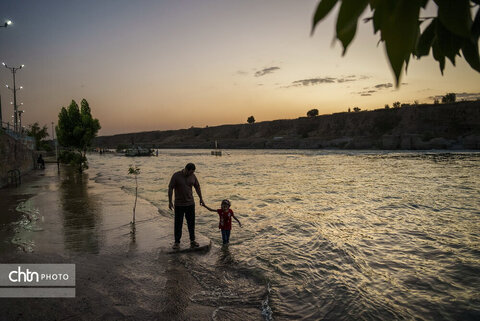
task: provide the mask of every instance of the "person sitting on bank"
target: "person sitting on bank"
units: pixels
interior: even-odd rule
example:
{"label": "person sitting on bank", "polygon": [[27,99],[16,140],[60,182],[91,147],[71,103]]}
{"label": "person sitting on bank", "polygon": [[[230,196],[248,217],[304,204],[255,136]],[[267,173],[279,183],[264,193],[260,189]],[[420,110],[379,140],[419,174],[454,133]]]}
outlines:
{"label": "person sitting on bank", "polygon": [[45,163],[44,159],[43,159],[41,154],[40,154],[37,160],[37,164],[39,169],[45,169]]}

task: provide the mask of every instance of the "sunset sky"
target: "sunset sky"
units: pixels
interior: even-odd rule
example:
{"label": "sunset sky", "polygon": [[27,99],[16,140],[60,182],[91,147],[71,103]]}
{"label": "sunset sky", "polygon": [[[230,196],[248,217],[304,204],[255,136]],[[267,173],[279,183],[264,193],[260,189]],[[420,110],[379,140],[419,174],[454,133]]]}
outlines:
{"label": "sunset sky", "polygon": [[[372,24],[360,22],[356,37],[345,56],[341,56],[341,44],[333,41],[336,12],[319,24],[313,36],[310,35],[312,17],[318,0],[291,1],[281,0],[136,0],[85,0],[81,1],[49,0],[1,0],[0,5],[0,19],[14,21],[8,28],[0,28],[0,60],[12,66],[25,65],[17,74],[17,84],[25,88],[18,92],[18,102],[24,102],[22,125],[38,122],[42,125],[57,121],[60,108],[69,104],[72,98],[79,103],[83,97],[89,101],[93,116],[99,119],[102,126],[100,135],[133,132],[210,126],[246,122],[248,116],[253,115],[257,121],[303,117],[309,109],[317,108],[321,114],[345,111],[349,108],[375,109],[394,102],[432,102],[432,96],[455,92],[460,99],[480,93],[480,74],[472,70],[460,57],[455,68],[448,61],[443,78],[433,58],[411,61],[407,75],[403,75],[401,89],[395,89],[393,76],[384,52],[383,43],[377,46],[379,35],[374,35]],[[13,97],[4,84],[12,85],[12,74],[2,66],[0,74],[3,120],[11,119]],[[424,15],[435,14],[436,8],[431,6]]]}

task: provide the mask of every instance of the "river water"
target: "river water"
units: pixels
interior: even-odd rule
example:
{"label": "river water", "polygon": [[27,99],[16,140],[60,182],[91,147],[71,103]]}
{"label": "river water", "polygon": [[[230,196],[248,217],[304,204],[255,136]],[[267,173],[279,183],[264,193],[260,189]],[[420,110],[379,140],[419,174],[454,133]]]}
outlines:
{"label": "river water", "polygon": [[[129,165],[136,164],[141,170],[138,180],[140,197],[154,204],[159,210],[159,215],[173,220],[173,215],[168,209],[167,186],[172,173],[181,169],[188,162],[195,162],[205,202],[211,207],[219,209],[222,198],[231,199],[233,210],[244,226],[232,222],[231,247],[222,250],[217,215],[196,205],[196,231],[212,240],[213,248],[206,256],[185,255],[182,261],[206,290],[190,299],[200,303],[225,306],[217,311],[227,314],[235,315],[235,306],[258,308],[265,320],[472,320],[480,318],[480,152],[419,152],[266,150],[230,150],[221,157],[211,156],[209,150],[160,150],[158,157],[130,158],[105,154],[89,154],[89,175],[99,183],[112,185],[134,194],[134,180],[127,173]],[[185,228],[182,241],[188,242]]]}

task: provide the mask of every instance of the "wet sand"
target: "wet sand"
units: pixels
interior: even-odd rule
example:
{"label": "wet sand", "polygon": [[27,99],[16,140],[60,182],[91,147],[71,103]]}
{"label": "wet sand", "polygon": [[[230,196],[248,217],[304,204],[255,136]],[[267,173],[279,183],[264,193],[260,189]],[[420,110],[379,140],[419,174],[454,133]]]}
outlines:
{"label": "wet sand", "polygon": [[[87,174],[79,175],[62,167],[60,177],[56,171],[56,166],[48,166],[44,172],[35,172],[19,187],[0,190],[2,202],[2,217],[9,218],[3,220],[0,230],[1,252],[0,263],[76,263],[76,298],[22,299],[0,299],[0,320],[211,320],[218,307],[198,305],[189,298],[202,292],[202,287],[181,263],[178,256],[165,253],[170,249],[173,230],[173,221],[159,216],[156,208],[143,200],[138,199],[135,236],[131,232],[130,220],[134,198],[121,190],[94,183]],[[184,235],[181,246],[187,246],[187,240]],[[201,244],[208,241],[204,238],[197,236]],[[193,253],[186,255],[202,255]]]}

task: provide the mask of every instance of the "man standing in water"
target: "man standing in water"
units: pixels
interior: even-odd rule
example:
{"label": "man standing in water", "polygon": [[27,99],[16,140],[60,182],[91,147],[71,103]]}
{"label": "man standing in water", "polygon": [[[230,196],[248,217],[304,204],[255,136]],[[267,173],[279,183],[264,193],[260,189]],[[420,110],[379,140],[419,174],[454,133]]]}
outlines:
{"label": "man standing in water", "polygon": [[[194,173],[196,168],[193,163],[188,163],[184,169],[173,174],[170,181],[168,190],[169,204],[169,209],[172,210],[174,206],[175,217],[174,226],[174,234],[175,242],[172,249],[178,249],[180,245],[180,241],[182,234],[183,220],[184,214],[186,219],[189,232],[191,248],[200,246],[195,240],[195,204],[193,196],[192,187],[194,187],[200,200],[200,205],[204,205],[199,182],[198,181]],[[172,194],[175,189],[175,206],[172,201]]]}

